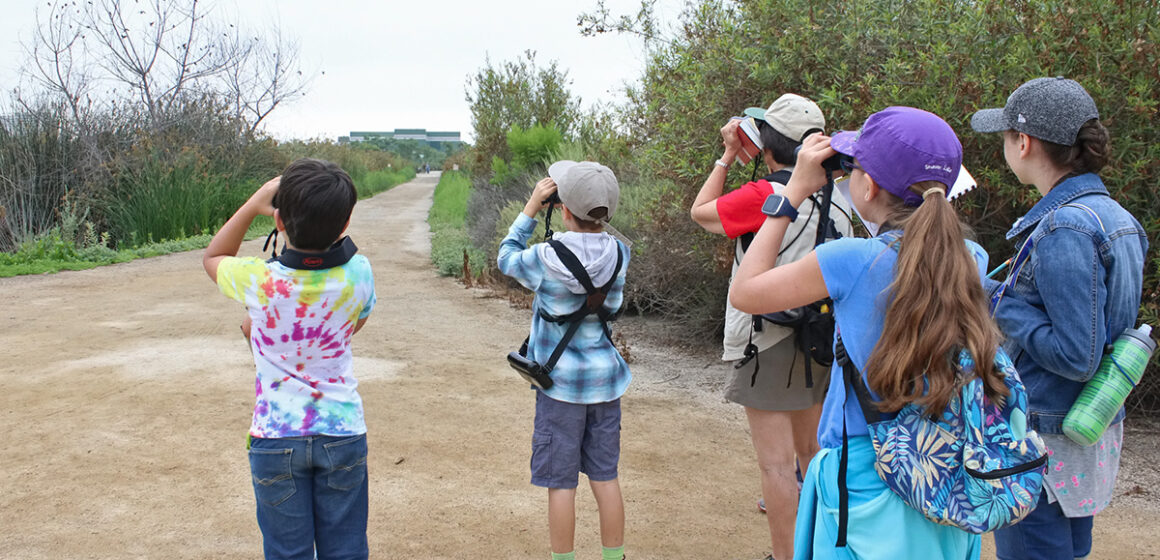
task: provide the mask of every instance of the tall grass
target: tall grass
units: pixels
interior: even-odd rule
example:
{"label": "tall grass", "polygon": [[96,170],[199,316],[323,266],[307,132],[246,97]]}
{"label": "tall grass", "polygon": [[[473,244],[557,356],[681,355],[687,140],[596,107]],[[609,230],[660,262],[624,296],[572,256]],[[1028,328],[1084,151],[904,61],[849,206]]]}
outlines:
{"label": "tall grass", "polygon": [[384,169],[375,171],[369,171],[358,177],[352,175],[360,199],[368,198],[414,178],[416,172],[409,166],[401,168]]}
{"label": "tall grass", "polygon": [[480,275],[487,264],[487,254],[472,245],[466,226],[467,204],[472,188],[470,179],[459,171],[444,171],[435,190],[433,203],[429,212],[428,221],[432,234],[431,247],[431,259],[440,273],[446,275],[460,275],[463,269],[463,255],[466,250],[470,270],[473,275]]}
{"label": "tall grass", "polygon": [[[347,163],[360,198],[369,197],[414,178],[414,169],[394,155],[319,142],[278,145],[270,141],[255,141],[226,151],[210,146],[187,146],[173,151],[159,148],[155,138],[148,138],[135,150],[123,153],[102,168],[107,171],[101,182],[87,185],[84,198],[59,196],[35,206],[47,217],[39,218],[34,227],[15,228],[13,216],[25,206],[18,205],[22,191],[44,196],[48,189],[33,188],[47,176],[33,168],[14,176],[33,185],[22,190],[14,188],[0,188],[0,223],[9,252],[0,252],[0,277],[82,269],[166,253],[204,248],[215,232],[262,183],[279,173],[289,161],[302,157],[319,157]],[[270,218],[260,216],[250,228],[251,236],[267,232],[273,226]]]}
{"label": "tall grass", "polygon": [[243,179],[213,171],[196,161],[180,161],[170,164],[154,159],[147,159],[139,169],[125,170],[108,191],[104,207],[104,217],[113,240],[120,247],[134,247],[154,241],[184,238],[191,235],[211,233],[227,219],[262,183],[262,179],[252,178]]}

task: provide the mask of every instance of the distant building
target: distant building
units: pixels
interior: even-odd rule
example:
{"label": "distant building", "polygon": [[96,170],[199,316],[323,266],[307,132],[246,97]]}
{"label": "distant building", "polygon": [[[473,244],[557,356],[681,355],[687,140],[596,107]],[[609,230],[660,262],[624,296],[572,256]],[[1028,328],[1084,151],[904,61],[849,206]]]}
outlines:
{"label": "distant building", "polygon": [[348,138],[349,142],[359,142],[379,138],[384,138],[400,140],[414,140],[427,142],[435,145],[447,143],[462,143],[460,131],[428,131],[424,129],[396,129],[392,131],[351,131],[348,137],[340,137],[340,143],[343,138]]}

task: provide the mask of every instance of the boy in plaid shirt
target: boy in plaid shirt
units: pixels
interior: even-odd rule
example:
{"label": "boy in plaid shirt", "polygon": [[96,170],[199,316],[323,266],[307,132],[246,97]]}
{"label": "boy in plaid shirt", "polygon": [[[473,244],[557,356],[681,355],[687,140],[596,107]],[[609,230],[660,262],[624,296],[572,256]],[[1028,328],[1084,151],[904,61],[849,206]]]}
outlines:
{"label": "boy in plaid shirt", "polygon": [[[620,450],[620,399],[631,379],[630,369],[609,338],[605,323],[595,314],[586,316],[551,371],[551,387],[537,390],[531,462],[532,484],[548,488],[549,529],[553,560],[574,560],[575,498],[580,471],[587,475],[598,506],[604,560],[623,560],[624,511],[617,470]],[[581,264],[596,288],[611,283],[602,307],[611,313],[621,308],[629,248],[603,230],[618,205],[619,187],[612,170],[595,162],[560,161],[549,166],[549,176],[538,182],[522,213],[516,218],[499,248],[498,268],[535,293],[527,358],[543,365],[555,351],[569,325],[544,318],[568,316],[589,302],[587,292],[548,242],[526,247],[536,225],[534,218],[553,194],[558,194],[567,231],[554,235],[554,240],[564,245]]]}

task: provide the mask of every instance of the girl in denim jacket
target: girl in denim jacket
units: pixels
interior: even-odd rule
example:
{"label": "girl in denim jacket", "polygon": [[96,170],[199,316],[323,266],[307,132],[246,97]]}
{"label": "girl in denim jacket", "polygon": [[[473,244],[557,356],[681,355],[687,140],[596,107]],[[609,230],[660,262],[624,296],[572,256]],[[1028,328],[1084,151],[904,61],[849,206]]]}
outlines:
{"label": "girl in denim jacket", "polygon": [[1038,431],[1048,445],[1050,457],[1044,487],[1037,508],[1021,523],[995,532],[998,559],[1085,559],[1092,549],[1092,517],[1109,504],[1119,466],[1123,409],[1097,444],[1085,448],[1063,436],[1061,423],[1085,384],[1094,374],[1106,349],[1124,329],[1134,327],[1141,298],[1144,256],[1148,246],[1145,233],[1137,220],[1110,197],[1097,172],[1108,162],[1108,136],[1091,97],[1078,82],[1061,78],[1039,78],[1023,84],[1011,94],[1004,108],[981,110],[972,116],[971,127],[978,132],[1003,132],[1005,160],[1021,183],[1034,185],[1043,198],[1012,226],[1006,237],[1015,243],[1016,250],[1006,282],[988,281],[994,317],[1006,337],[1005,348],[1014,361],[1029,394],[1029,428]]}

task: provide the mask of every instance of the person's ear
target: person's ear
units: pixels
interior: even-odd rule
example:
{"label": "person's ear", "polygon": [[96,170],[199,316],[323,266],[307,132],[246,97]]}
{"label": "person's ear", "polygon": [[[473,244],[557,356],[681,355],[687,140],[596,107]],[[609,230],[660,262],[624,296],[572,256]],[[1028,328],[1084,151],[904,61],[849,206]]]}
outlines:
{"label": "person's ear", "polygon": [[567,207],[563,205],[560,205],[564,219],[569,220],[573,220],[573,215]]}
{"label": "person's ear", "polygon": [[1021,159],[1025,159],[1030,155],[1032,148],[1033,137],[1032,137],[1025,133],[1018,133],[1018,144],[1019,149],[1018,153]]}
{"label": "person's ear", "polygon": [[276,229],[280,232],[285,232],[286,228],[284,223],[281,217],[279,209],[275,208],[274,211],[273,216],[275,223]]}
{"label": "person's ear", "polygon": [[875,180],[868,174],[864,173],[866,184],[865,201],[869,202],[878,196],[880,189]]}

